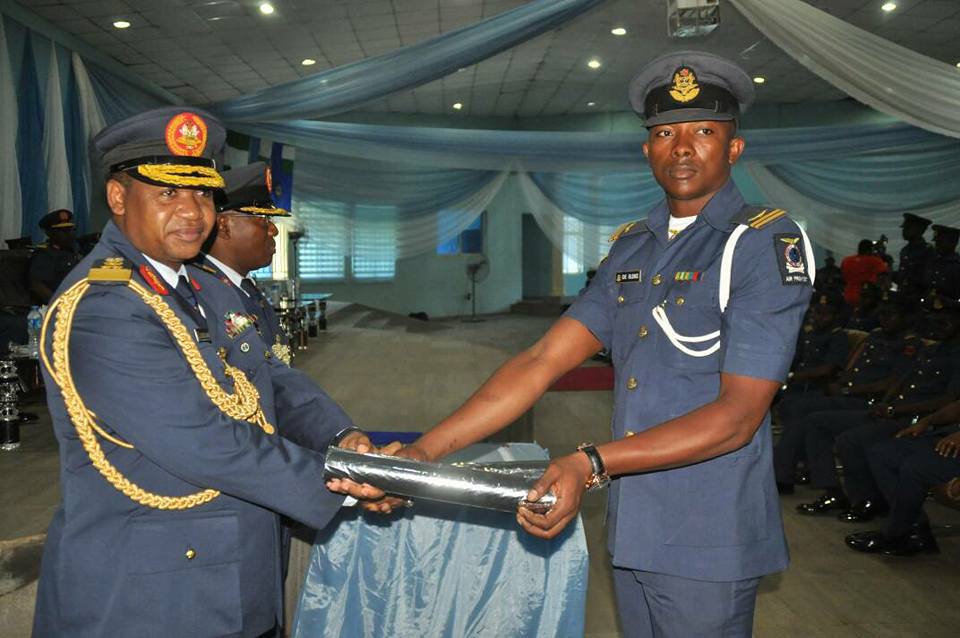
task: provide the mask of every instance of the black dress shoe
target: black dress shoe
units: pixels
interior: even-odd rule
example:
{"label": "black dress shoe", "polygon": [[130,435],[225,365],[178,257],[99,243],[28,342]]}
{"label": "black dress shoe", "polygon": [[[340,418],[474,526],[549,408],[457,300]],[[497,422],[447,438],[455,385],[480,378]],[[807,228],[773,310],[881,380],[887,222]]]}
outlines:
{"label": "black dress shoe", "polygon": [[931,535],[927,538],[914,534],[908,536],[900,539],[896,542],[892,542],[882,549],[882,554],[889,556],[911,556],[923,553],[932,554],[939,554],[940,550],[936,541]]}
{"label": "black dress shoe", "polygon": [[882,532],[878,530],[859,532],[846,536],[845,541],[847,546],[857,551],[869,553],[879,553],[881,550],[880,545],[886,541],[886,538]]}
{"label": "black dress shoe", "polygon": [[781,494],[794,494],[794,485],[791,483],[783,483],[777,480],[776,484],[778,493]]}
{"label": "black dress shoe", "polygon": [[922,553],[939,554],[939,546],[927,527],[924,531],[919,529],[908,535],[896,537],[889,537],[878,531],[864,532],[848,535],[845,540],[847,546],[856,551],[867,553],[878,553],[890,556],[912,556]]}
{"label": "black dress shoe", "polygon": [[806,503],[797,505],[796,509],[798,513],[805,515],[818,515],[827,513],[836,510],[844,510],[850,507],[849,501],[844,497],[827,493],[812,503]]}
{"label": "black dress shoe", "polygon": [[838,515],[838,519],[844,522],[857,523],[870,521],[878,517],[884,516],[887,512],[887,508],[875,501],[866,500],[851,507]]}

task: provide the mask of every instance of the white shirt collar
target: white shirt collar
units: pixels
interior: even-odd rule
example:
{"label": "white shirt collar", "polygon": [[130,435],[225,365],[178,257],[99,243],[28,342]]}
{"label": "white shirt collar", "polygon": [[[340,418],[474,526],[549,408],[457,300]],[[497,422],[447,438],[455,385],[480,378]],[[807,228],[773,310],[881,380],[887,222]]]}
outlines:
{"label": "white shirt collar", "polygon": [[206,258],[209,260],[223,272],[235,287],[242,291],[245,295],[249,296],[249,294],[242,288],[241,283],[244,277],[233,269],[211,255],[206,253]]}
{"label": "white shirt collar", "polygon": [[189,281],[189,276],[185,266],[181,264],[180,269],[176,272],[168,266],[151,258],[144,254],[145,259],[150,263],[165,282],[175,289],[179,282],[179,276],[185,276]]}

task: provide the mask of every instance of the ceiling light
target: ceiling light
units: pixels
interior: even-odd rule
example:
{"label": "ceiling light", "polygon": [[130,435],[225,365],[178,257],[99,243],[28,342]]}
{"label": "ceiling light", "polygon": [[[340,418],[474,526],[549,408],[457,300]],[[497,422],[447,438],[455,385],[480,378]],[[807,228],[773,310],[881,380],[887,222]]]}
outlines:
{"label": "ceiling light", "polygon": [[452,104],[452,108],[455,110],[460,110],[463,108],[463,104],[459,102]]}
{"label": "ceiling light", "polygon": [[762,76],[757,76],[753,77],[753,82],[756,84],[762,84],[766,81],[764,77]]}
{"label": "ceiling light", "polygon": [[316,60],[311,58],[306,58],[301,61],[302,66],[310,66],[316,64]]}
{"label": "ceiling light", "polygon": [[956,66],[958,67],[956,68],[960,68],[960,62],[957,62]]}
{"label": "ceiling light", "polygon": [[129,21],[121,20],[114,21],[111,25],[117,29],[124,29],[128,28],[132,25]]}
{"label": "ceiling light", "polygon": [[268,2],[262,2],[259,6],[260,12],[265,15],[269,15],[273,14],[275,10],[272,4]]}
{"label": "ceiling light", "polygon": [[601,67],[602,65],[601,61],[597,59],[592,59],[588,61],[587,66],[591,68],[592,69],[596,69]]}
{"label": "ceiling light", "polygon": [[881,10],[885,12],[892,12],[897,8],[897,4],[894,2],[887,2],[881,6]]}
{"label": "ceiling light", "polygon": [[621,27],[616,27],[611,30],[611,34],[618,36],[622,36],[627,34],[627,30],[625,28]]}

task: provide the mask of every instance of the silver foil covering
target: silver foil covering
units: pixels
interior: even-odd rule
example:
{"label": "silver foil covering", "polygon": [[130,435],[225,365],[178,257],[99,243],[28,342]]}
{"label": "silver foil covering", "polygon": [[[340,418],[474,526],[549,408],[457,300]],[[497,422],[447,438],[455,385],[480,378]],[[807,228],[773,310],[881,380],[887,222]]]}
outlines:
{"label": "silver foil covering", "polygon": [[422,499],[514,513],[521,504],[535,512],[546,512],[555,504],[556,498],[551,492],[536,502],[526,502],[526,494],[546,467],[546,463],[536,467],[525,461],[518,472],[517,464],[505,463],[503,467],[494,469],[498,464],[484,464],[480,470],[467,464],[451,465],[417,461],[403,458],[359,453],[331,446],[326,453],[325,478],[346,478],[358,483],[367,483],[389,494],[416,500]]}

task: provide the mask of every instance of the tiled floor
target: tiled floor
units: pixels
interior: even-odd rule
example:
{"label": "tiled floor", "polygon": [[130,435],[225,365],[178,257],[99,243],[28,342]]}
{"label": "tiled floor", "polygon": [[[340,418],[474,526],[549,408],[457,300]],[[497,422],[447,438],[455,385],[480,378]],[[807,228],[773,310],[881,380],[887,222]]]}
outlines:
{"label": "tiled floor", "polygon": [[[960,626],[960,513],[931,503],[927,509],[936,524],[953,524],[955,529],[939,531],[943,554],[906,559],[880,558],[856,554],[843,547],[842,537],[854,528],[832,519],[810,519],[794,514],[794,504],[814,497],[814,492],[801,489],[796,495],[783,498],[783,511],[793,561],[789,571],[764,579],[756,616],[755,635],[772,638],[916,636],[954,638]],[[297,365],[316,379],[362,426],[383,430],[422,430],[437,422],[458,405],[511,354],[532,343],[550,324],[550,319],[500,315],[482,323],[434,322],[427,324],[354,309],[332,316],[330,330],[316,339]],[[23,429],[23,449],[0,455],[0,542],[44,532],[58,499],[56,446],[46,420]],[[533,410],[537,442],[559,455],[584,440],[602,441],[609,438],[610,396],[603,392],[548,393]],[[585,501],[583,513],[591,559],[587,612],[587,637],[600,638],[619,636],[612,599],[609,569],[602,526],[604,506],[602,497],[592,496]],[[7,598],[0,593],[0,620]]]}

